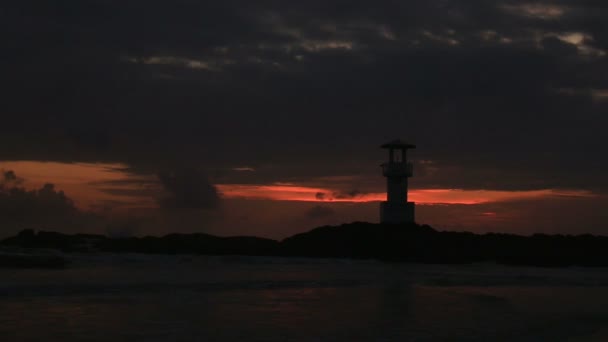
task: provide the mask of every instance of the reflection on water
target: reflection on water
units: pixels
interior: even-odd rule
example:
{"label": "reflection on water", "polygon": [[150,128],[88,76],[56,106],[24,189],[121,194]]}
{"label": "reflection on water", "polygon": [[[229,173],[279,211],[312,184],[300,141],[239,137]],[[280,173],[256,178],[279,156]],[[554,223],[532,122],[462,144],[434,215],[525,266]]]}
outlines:
{"label": "reflection on water", "polygon": [[272,341],[434,340],[495,341],[603,341],[608,340],[608,273],[603,269],[559,269],[511,268],[492,265],[446,266],[391,264],[363,261],[280,259],[276,258],[155,257],[133,256],[77,256],[71,269],[59,271],[29,270],[0,270],[0,335],[3,341],[219,341],[227,340]]}

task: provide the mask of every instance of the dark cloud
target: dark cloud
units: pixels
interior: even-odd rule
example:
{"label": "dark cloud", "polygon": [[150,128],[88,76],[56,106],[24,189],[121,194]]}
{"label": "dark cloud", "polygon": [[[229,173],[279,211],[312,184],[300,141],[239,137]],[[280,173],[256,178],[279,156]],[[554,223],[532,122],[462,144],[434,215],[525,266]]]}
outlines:
{"label": "dark cloud", "polygon": [[220,200],[218,190],[208,180],[206,175],[202,172],[193,168],[184,168],[176,171],[159,173],[158,178],[165,191],[166,195],[159,200],[160,207],[167,209],[214,209],[218,207]]}
{"label": "dark cloud", "polygon": [[578,50],[576,46],[572,44],[566,42],[556,37],[549,37],[542,39],[541,43],[544,49],[556,55],[569,56],[567,55],[573,56],[577,56]]}
{"label": "dark cloud", "polygon": [[1,174],[0,183],[0,190],[7,190],[6,188],[11,186],[15,186],[19,185],[23,183],[23,179],[22,179],[18,177],[17,176],[14,171],[10,170],[0,170],[0,176]]}
{"label": "dark cloud", "polygon": [[329,217],[334,216],[335,212],[332,208],[324,206],[314,206],[305,212],[306,217],[314,219],[320,219]]}
{"label": "dark cloud", "polygon": [[[605,172],[608,168],[604,127],[608,126],[608,101],[598,101],[593,92],[608,90],[608,36],[606,28],[608,6],[602,2],[449,0],[445,1],[366,1],[355,3],[340,0],[303,2],[230,0],[226,1],[69,1],[51,5],[41,0],[28,0],[0,4],[0,36],[3,42],[2,66],[5,117],[0,128],[0,160],[119,161],[149,175],[183,161],[213,169],[229,169],[241,165],[255,165],[255,175],[227,174],[229,180],[256,178],[283,181],[329,175],[358,175],[378,178],[377,163],[384,158],[376,145],[394,137],[410,138],[420,147],[411,157],[435,162],[436,171],[413,181],[413,186],[426,187],[521,189],[567,187],[604,191],[608,188]],[[181,204],[198,206],[196,199]]]}
{"label": "dark cloud", "polygon": [[0,235],[9,235],[23,229],[28,228],[77,232],[86,232],[102,224],[100,218],[94,214],[83,212],[77,208],[72,200],[63,191],[57,190],[53,184],[46,184],[37,189],[27,190],[21,186],[22,181],[13,171],[4,171],[3,175],[4,179],[0,181],[0,224],[1,228]]}
{"label": "dark cloud", "polygon": [[53,184],[46,184],[39,189],[27,191],[23,188],[13,187],[0,188],[0,206],[3,218],[21,220],[31,216],[40,217],[65,216],[69,216],[73,214],[77,211],[72,200],[65,195],[62,191],[56,191]]}
{"label": "dark cloud", "polygon": [[163,187],[159,180],[160,176],[153,178],[149,177],[145,178],[140,178],[133,176],[132,178],[120,179],[121,180],[99,181],[88,183],[98,190],[108,194],[122,196],[152,198],[157,198],[162,195]]}
{"label": "dark cloud", "polygon": [[366,194],[361,191],[354,189],[355,190],[343,191],[337,191],[329,193],[319,192],[314,195],[317,200],[329,201],[338,200],[350,200],[355,199]]}
{"label": "dark cloud", "polygon": [[333,195],[332,196],[337,199],[353,199],[362,195],[364,194],[360,191],[356,189],[345,192],[339,192],[333,193]]}

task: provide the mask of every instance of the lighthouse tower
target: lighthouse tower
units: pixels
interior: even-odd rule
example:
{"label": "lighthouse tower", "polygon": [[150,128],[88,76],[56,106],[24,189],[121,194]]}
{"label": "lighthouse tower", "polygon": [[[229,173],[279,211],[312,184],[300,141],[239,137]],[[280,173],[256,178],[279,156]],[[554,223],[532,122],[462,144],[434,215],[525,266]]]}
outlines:
{"label": "lighthouse tower", "polygon": [[384,177],[387,179],[387,201],[380,203],[380,219],[381,223],[414,223],[414,213],[415,203],[408,201],[408,178],[413,176],[413,165],[407,162],[406,154],[408,149],[413,149],[417,146],[397,140],[393,140],[380,147],[388,150],[389,154],[388,162],[381,165]]}

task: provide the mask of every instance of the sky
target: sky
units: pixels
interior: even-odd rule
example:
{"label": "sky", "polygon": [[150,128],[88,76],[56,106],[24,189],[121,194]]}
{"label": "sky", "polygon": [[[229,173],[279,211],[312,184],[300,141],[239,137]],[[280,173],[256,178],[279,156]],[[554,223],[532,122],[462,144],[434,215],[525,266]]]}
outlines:
{"label": "sky", "polygon": [[417,203],[416,220],[441,229],[525,234],[544,233],[608,235],[608,161],[605,129],[608,125],[608,5],[605,1],[377,0],[372,1],[312,0],[308,1],[82,0],[66,1],[22,0],[0,4],[2,103],[0,115],[0,236],[8,236],[26,228],[119,235],[157,235],[175,232],[203,232],[220,235],[252,235],[281,238],[322,225],[358,221],[376,222],[385,186],[379,165],[388,157],[379,146],[395,137],[418,145],[408,156],[414,164],[410,198]]}

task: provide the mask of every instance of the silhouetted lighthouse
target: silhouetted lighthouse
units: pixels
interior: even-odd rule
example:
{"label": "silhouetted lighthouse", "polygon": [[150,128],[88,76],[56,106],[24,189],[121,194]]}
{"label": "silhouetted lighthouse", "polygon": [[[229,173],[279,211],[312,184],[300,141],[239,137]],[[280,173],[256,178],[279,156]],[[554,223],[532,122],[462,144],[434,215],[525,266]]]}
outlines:
{"label": "silhouetted lighthouse", "polygon": [[408,201],[408,178],[413,176],[413,165],[407,162],[407,150],[417,147],[399,140],[394,140],[381,146],[381,148],[389,150],[389,159],[387,163],[382,164],[383,174],[387,180],[387,201],[380,203],[380,219],[381,223],[413,223],[415,218],[414,213],[415,203]]}

